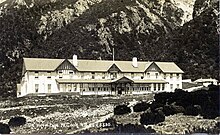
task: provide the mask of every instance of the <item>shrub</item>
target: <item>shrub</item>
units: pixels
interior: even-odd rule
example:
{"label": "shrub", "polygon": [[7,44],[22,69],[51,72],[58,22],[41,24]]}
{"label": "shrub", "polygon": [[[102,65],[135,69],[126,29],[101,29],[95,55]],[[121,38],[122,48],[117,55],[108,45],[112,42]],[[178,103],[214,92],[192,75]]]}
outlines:
{"label": "shrub", "polygon": [[134,111],[135,112],[139,112],[144,111],[148,109],[150,105],[148,103],[144,102],[140,103],[138,103],[133,107]]}
{"label": "shrub", "polygon": [[201,114],[202,110],[200,105],[189,105],[191,106],[187,106],[185,110],[185,113],[183,114],[187,115],[198,116],[196,115]]}
{"label": "shrub", "polygon": [[0,134],[10,134],[11,131],[8,125],[3,123],[0,123]]}
{"label": "shrub", "polygon": [[164,104],[158,103],[154,101],[150,106],[150,108],[152,111],[156,109],[164,106]]}
{"label": "shrub", "polygon": [[179,113],[185,113],[185,111],[184,107],[175,105],[166,105],[163,107],[163,111],[165,115],[166,116],[173,115]]}
{"label": "shrub", "polygon": [[156,109],[155,112],[149,111],[145,113],[141,114],[140,123],[144,125],[153,124],[158,124],[156,123],[163,122],[165,120],[165,116],[163,112],[161,110],[157,110],[157,111],[156,113]]}
{"label": "shrub", "polygon": [[26,122],[26,118],[18,116],[19,117],[15,117],[11,118],[9,122],[8,123],[9,126],[14,127],[20,126],[25,124]]}
{"label": "shrub", "polygon": [[127,105],[119,105],[115,107],[114,110],[114,114],[117,115],[121,115],[126,114],[131,112],[131,110],[128,106],[127,108]]}
{"label": "shrub", "polygon": [[154,97],[155,101],[153,101],[161,104],[166,104],[166,103],[172,94],[172,93],[163,92],[163,93],[154,94],[156,95]]}

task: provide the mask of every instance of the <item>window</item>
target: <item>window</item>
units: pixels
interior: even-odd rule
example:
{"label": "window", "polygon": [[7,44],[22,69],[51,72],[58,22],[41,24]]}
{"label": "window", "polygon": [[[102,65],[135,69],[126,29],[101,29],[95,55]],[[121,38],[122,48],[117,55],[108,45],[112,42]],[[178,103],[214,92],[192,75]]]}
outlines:
{"label": "window", "polygon": [[48,84],[48,93],[51,93],[51,84]]}
{"label": "window", "polygon": [[69,74],[72,75],[73,75],[73,71],[69,71]]}
{"label": "window", "polygon": [[147,73],[147,78],[150,78],[150,73]]}
{"label": "window", "polygon": [[164,79],[166,79],[166,74],[164,74]]}
{"label": "window", "polygon": [[81,78],[84,78],[84,74],[85,73],[81,72]]}
{"label": "window", "polygon": [[131,78],[134,78],[134,73],[131,73]]}
{"label": "window", "polygon": [[180,87],[180,85],[178,83],[177,86],[178,90]]}
{"label": "window", "polygon": [[57,73],[61,74],[64,72],[60,71]]}
{"label": "window", "polygon": [[179,74],[176,74],[177,78],[178,80],[180,76]]}
{"label": "window", "polygon": [[51,78],[51,71],[48,71],[47,74],[47,78]]}
{"label": "window", "polygon": [[59,74],[59,78],[62,78],[62,73],[64,72],[60,71],[57,73]]}
{"label": "window", "polygon": [[95,72],[92,72],[92,79],[95,79]]}
{"label": "window", "polygon": [[114,73],[110,73],[111,79],[113,79],[117,78],[117,73],[115,71]]}
{"label": "window", "polygon": [[170,79],[174,78],[173,77],[173,74],[170,74]]}
{"label": "window", "polygon": [[39,78],[39,72],[37,71],[35,71],[35,78]]}
{"label": "window", "polygon": [[141,78],[142,79],[144,79],[144,73],[142,73]]}
{"label": "window", "polygon": [[158,73],[155,73],[156,78],[158,78]]}
{"label": "window", "polygon": [[165,84],[162,84],[162,90],[166,89],[165,88]]}
{"label": "window", "polygon": [[68,89],[70,93],[72,89],[71,84],[68,84]]}
{"label": "window", "polygon": [[69,71],[70,78],[74,78],[73,77],[74,72],[73,71]]}
{"label": "window", "polygon": [[173,90],[173,84],[170,84],[170,89]]}
{"label": "window", "polygon": [[105,73],[102,73],[102,79],[105,79]]}
{"label": "window", "polygon": [[161,84],[158,84],[158,90],[160,90],[160,88]]}
{"label": "window", "polygon": [[38,93],[39,91],[39,84],[35,84],[35,92]]}

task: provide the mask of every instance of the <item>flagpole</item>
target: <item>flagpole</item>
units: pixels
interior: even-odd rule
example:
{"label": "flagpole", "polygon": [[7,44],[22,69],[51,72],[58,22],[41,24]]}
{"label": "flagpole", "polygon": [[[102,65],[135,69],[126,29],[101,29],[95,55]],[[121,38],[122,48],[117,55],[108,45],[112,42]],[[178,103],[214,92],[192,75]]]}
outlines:
{"label": "flagpole", "polygon": [[114,58],[115,60],[114,55],[114,45],[113,47],[113,57],[112,55],[113,59],[113,63],[114,62]]}

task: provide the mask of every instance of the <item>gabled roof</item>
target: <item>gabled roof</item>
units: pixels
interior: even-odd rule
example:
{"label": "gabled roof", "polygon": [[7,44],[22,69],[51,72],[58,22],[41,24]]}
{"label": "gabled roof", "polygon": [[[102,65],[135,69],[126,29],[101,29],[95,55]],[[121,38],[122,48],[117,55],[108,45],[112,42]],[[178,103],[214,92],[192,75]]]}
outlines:
{"label": "gabled roof", "polygon": [[[95,71],[104,72],[108,70],[112,65],[113,63],[114,62],[110,61],[105,60],[107,61],[95,60],[78,60],[78,66],[75,68],[79,71],[87,71],[91,72]],[[67,59],[72,63],[73,65],[73,63],[72,59]]]}
{"label": "gabled roof", "polygon": [[[119,61],[101,60],[78,60],[78,65],[79,66],[75,67],[78,71],[99,72],[107,72],[110,67],[114,64],[123,72],[145,72],[146,70],[153,62],[151,62],[138,61],[138,67],[133,67],[132,62],[133,61]],[[60,64],[66,60],[64,59],[58,59],[38,58],[24,58],[24,65],[26,70],[31,71],[55,71]],[[154,62],[164,73],[185,73],[173,62]],[[72,58],[67,60],[72,64],[73,64]]]}
{"label": "gabled roof", "polygon": [[39,58],[24,58],[24,63],[26,70],[33,71],[53,71],[66,59],[55,59]]}
{"label": "gabled roof", "polygon": [[129,82],[133,83],[134,81],[131,79],[125,76],[122,77],[118,79],[112,81],[116,83],[121,82]]}
{"label": "gabled roof", "polygon": [[156,65],[165,73],[185,73],[173,62],[155,62]]}

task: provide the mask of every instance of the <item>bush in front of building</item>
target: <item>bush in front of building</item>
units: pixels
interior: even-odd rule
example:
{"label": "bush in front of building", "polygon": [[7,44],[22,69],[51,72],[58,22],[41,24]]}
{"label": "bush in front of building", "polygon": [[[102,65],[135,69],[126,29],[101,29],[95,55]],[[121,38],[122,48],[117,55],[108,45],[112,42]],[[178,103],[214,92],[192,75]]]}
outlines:
{"label": "bush in front of building", "polygon": [[165,105],[161,103],[158,103],[154,101],[150,106],[150,108],[152,111],[158,109],[156,108],[161,108]]}
{"label": "bush in front of building", "polygon": [[119,105],[115,107],[114,110],[114,115],[121,115],[131,113],[131,109],[126,105]]}
{"label": "bush in front of building", "polygon": [[181,106],[170,104],[172,105],[164,105],[163,110],[163,111],[165,115],[166,116],[173,115],[179,113],[185,113],[185,108]]}
{"label": "bush in front of building", "polygon": [[154,99],[156,101],[153,101],[161,104],[166,104],[171,96],[172,96],[172,93],[164,92],[160,93],[155,94]]}
{"label": "bush in front of building", "polygon": [[197,116],[197,115],[201,114],[202,110],[201,106],[199,105],[190,105],[186,107],[185,112],[184,114],[187,115]]}
{"label": "bush in front of building", "polygon": [[11,127],[15,127],[23,125],[26,123],[26,118],[20,116],[16,116],[16,117],[11,118],[8,123],[9,126]]}
{"label": "bush in front of building", "polygon": [[0,134],[10,134],[11,131],[8,125],[3,123],[0,123]]}
{"label": "bush in front of building", "polygon": [[137,103],[133,108],[134,112],[141,112],[146,110],[151,106],[149,104],[145,102],[140,102],[142,103]]}
{"label": "bush in front of building", "polygon": [[145,113],[141,114],[140,123],[143,125],[156,124],[164,121],[165,120],[165,116],[162,110],[161,109],[157,109],[153,111],[150,111],[150,110]]}

